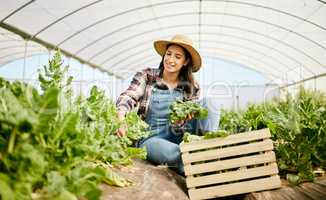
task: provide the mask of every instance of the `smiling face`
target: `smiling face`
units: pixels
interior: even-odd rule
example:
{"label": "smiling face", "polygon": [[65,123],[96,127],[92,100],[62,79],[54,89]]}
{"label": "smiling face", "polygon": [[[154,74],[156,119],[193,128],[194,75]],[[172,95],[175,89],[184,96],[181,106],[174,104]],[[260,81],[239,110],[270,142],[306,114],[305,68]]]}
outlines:
{"label": "smiling face", "polygon": [[189,61],[190,60],[186,58],[186,54],[185,50],[181,47],[177,45],[170,45],[166,51],[163,62],[164,64],[164,69],[166,72],[173,73],[179,73],[183,66],[187,65]]}

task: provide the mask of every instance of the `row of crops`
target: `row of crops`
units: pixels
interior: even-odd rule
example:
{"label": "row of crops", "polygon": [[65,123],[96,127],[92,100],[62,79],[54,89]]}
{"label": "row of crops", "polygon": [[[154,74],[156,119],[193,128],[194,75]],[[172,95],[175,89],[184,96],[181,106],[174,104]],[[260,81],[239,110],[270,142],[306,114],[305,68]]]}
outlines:
{"label": "row of crops", "polygon": [[295,185],[307,181],[313,181],[317,173],[323,174],[326,167],[326,99],[325,94],[317,91],[312,91],[300,88],[296,95],[287,95],[285,99],[281,100],[277,99],[261,104],[253,104],[248,106],[246,110],[238,111],[222,111],[220,124],[220,128],[232,133],[236,133],[265,128],[269,128],[271,132],[280,173],[282,177],[287,179],[291,183]]}
{"label": "row of crops", "polygon": [[[88,97],[74,95],[71,86],[72,77],[68,77],[67,73],[68,67],[63,67],[59,53],[57,53],[48,65],[39,71],[39,78],[41,91],[21,82],[10,83],[0,78],[0,200],[48,199],[63,200],[75,200],[81,197],[93,200],[100,199],[101,191],[98,185],[103,182],[114,186],[127,186],[133,183],[120,176],[112,170],[114,166],[131,164],[133,158],[146,158],[146,153],[145,149],[134,148],[133,143],[140,138],[148,135],[147,124],[140,120],[135,112],[128,113],[124,122],[118,121],[116,108],[112,101],[105,96],[104,92],[93,87]],[[122,123],[126,123],[128,135],[124,137],[118,137],[115,133]]]}

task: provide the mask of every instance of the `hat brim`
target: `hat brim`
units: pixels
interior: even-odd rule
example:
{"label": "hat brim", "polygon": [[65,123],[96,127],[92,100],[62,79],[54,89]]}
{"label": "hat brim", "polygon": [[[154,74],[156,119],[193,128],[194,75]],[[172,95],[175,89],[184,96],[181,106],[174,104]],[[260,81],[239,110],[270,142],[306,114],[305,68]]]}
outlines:
{"label": "hat brim", "polygon": [[158,54],[162,56],[162,58],[165,54],[167,49],[167,46],[171,44],[175,44],[181,46],[187,50],[191,56],[192,62],[192,70],[193,72],[197,72],[200,68],[202,63],[200,54],[198,53],[196,49],[195,49],[191,46],[190,45],[179,42],[174,42],[163,40],[159,40],[154,42],[154,47]]}

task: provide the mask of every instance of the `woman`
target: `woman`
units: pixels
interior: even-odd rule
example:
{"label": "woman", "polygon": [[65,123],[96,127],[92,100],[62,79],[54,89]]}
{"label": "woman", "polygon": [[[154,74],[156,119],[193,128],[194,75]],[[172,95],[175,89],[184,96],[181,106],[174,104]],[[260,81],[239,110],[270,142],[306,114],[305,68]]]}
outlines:
{"label": "woman", "polygon": [[[169,108],[171,104],[177,100],[192,101],[199,101],[199,86],[195,81],[192,72],[198,71],[201,66],[201,57],[197,50],[193,47],[191,40],[185,36],[181,35],[176,35],[170,40],[160,40],[154,42],[154,47],[158,54],[162,56],[162,60],[158,69],[153,69],[149,68],[137,73],[134,77],[128,89],[118,97],[117,104],[119,119],[123,120],[126,113],[134,108],[138,106],[138,113],[149,125],[150,129],[153,133],[150,137],[139,140],[138,147],[146,147],[147,151],[147,159],[157,164],[164,164],[176,168],[179,173],[183,174],[183,167],[181,159],[179,145],[182,140],[183,132],[186,126],[189,125],[191,130],[195,129],[196,121],[184,123],[192,119],[190,115],[187,120],[178,122],[175,124],[170,124],[169,119]],[[118,130],[118,135],[122,136],[126,134],[124,126]]]}

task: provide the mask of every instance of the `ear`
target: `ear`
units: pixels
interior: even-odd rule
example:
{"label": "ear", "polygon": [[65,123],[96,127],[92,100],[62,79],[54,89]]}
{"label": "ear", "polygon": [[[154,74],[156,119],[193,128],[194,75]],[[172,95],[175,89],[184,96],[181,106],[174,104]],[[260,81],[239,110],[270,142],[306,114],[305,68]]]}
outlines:
{"label": "ear", "polygon": [[190,60],[188,57],[187,59],[183,65],[184,66],[189,65],[187,64],[191,61]]}

